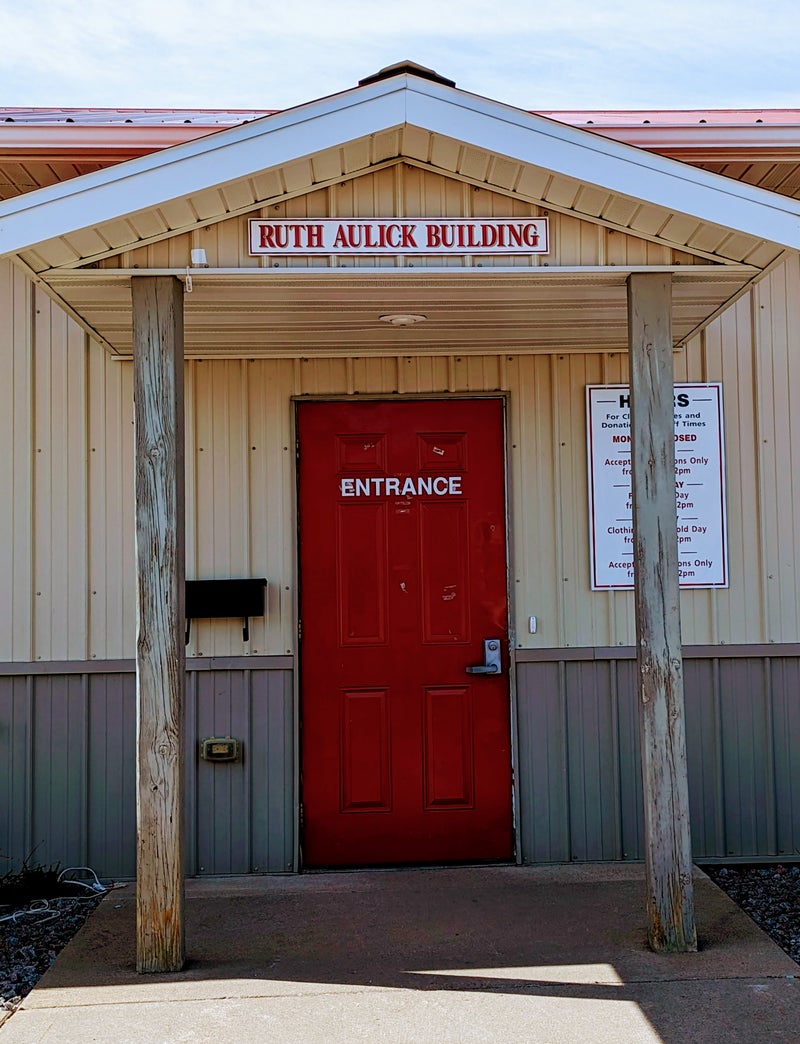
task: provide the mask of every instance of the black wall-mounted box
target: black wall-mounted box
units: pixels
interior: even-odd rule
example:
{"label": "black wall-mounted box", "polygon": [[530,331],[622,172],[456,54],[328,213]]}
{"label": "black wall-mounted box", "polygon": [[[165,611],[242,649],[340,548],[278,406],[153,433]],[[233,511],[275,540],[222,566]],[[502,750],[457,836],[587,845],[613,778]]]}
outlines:
{"label": "black wall-mounted box", "polygon": [[249,630],[248,621],[251,616],[264,616],[267,585],[267,578],[250,578],[246,579],[194,580],[186,581],[185,591],[186,641],[188,645],[191,620],[201,618],[224,618],[239,617],[244,620],[243,633],[244,642],[249,640]]}

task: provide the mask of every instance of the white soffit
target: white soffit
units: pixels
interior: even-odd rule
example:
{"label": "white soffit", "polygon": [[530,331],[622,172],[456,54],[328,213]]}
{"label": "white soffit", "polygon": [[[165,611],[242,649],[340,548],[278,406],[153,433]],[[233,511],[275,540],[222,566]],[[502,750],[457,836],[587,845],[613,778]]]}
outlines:
{"label": "white soffit", "polygon": [[409,75],[400,75],[6,201],[0,205],[0,254],[18,254],[36,271],[78,266],[324,186],[407,157],[417,163],[557,211],[567,212],[715,260],[767,267],[785,248],[800,249],[800,203],[792,200],[562,124]]}

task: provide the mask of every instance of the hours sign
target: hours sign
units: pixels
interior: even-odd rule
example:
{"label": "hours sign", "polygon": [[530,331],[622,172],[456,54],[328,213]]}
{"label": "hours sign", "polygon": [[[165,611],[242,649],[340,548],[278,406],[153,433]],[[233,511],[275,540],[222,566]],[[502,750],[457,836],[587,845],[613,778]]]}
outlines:
{"label": "hours sign", "polygon": [[[722,384],[675,384],[674,417],[676,500],[680,586],[684,588],[728,587],[728,579],[722,400]],[[631,472],[630,393],[626,385],[587,386],[587,438],[588,442],[591,588],[597,590],[633,588],[634,536],[632,514]]]}

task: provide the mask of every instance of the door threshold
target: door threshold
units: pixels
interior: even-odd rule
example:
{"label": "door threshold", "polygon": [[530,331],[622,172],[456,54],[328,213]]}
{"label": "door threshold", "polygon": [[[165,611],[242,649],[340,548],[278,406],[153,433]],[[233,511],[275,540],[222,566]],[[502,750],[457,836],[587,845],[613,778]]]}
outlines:
{"label": "door threshold", "polygon": [[439,870],[462,869],[487,869],[495,867],[511,867],[519,865],[513,857],[506,860],[495,860],[483,862],[459,862],[387,865],[374,865],[314,867],[304,867],[299,872],[304,875],[342,874],[371,873],[386,873]]}

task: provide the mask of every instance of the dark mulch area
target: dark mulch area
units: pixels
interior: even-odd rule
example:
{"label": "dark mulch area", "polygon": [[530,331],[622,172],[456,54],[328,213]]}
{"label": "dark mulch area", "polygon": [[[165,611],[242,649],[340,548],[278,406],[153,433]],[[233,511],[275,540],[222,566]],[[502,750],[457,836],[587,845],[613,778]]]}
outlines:
{"label": "dark mulch area", "polygon": [[0,880],[0,1011],[15,1009],[53,962],[60,951],[83,924],[89,914],[101,900],[102,892],[93,888],[84,877],[83,883],[62,879],[59,866],[31,867],[26,864],[19,872],[5,874]]}
{"label": "dark mulch area", "polygon": [[704,872],[781,947],[796,961],[800,964],[800,865],[770,865],[766,866],[703,866]]}

